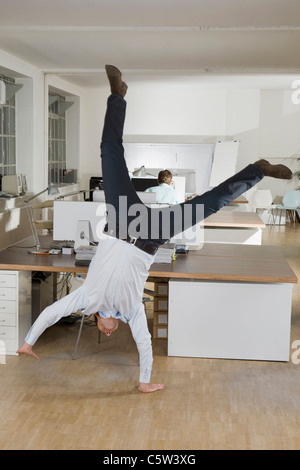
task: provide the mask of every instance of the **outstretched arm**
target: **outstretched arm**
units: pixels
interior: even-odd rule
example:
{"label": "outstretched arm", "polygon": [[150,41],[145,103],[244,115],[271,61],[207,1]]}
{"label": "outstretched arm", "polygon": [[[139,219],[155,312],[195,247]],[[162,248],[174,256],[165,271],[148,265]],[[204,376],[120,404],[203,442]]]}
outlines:
{"label": "outstretched arm", "polygon": [[140,373],[138,390],[145,393],[153,392],[164,388],[164,384],[154,384],[150,383],[153,359],[152,352],[151,336],[148,329],[146,316],[145,314],[144,305],[141,303],[133,315],[129,322],[133,337],[137,345],[139,354],[140,368]]}
{"label": "outstretched arm", "polygon": [[82,286],[65,296],[44,309],[33,324],[26,336],[25,341],[22,347],[18,349],[17,353],[31,356],[37,359],[37,355],[33,352],[32,348],[37,340],[46,329],[60,320],[62,317],[70,315],[80,309],[85,308],[85,294]]}

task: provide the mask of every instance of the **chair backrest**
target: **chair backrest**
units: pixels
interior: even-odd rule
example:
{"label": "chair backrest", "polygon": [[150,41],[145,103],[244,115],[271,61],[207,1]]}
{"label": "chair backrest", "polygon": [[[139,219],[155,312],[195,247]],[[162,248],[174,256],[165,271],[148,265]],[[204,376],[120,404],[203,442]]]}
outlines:
{"label": "chair backrest", "polygon": [[294,190],[289,190],[284,194],[282,203],[285,206],[293,208],[296,208],[300,206],[300,191]]}
{"label": "chair backrest", "polygon": [[252,202],[253,205],[258,207],[260,206],[264,207],[269,206],[272,204],[273,200],[272,194],[270,190],[268,189],[257,189],[256,193],[254,195]]}

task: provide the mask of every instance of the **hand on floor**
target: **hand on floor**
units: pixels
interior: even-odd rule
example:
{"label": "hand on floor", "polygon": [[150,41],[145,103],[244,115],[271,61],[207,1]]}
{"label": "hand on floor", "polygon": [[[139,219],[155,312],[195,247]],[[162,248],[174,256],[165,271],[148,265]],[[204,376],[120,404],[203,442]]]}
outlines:
{"label": "hand on floor", "polygon": [[34,357],[36,359],[38,359],[38,357],[33,351],[32,346],[25,342],[24,342],[23,346],[17,350],[17,354],[21,355],[22,354],[23,354]]}

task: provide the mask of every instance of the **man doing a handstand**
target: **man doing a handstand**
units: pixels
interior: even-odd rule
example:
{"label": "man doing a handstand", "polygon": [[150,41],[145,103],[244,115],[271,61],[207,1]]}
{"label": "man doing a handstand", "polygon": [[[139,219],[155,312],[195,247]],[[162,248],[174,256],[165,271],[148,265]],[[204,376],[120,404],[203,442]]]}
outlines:
{"label": "man doing a handstand", "polygon": [[[90,264],[86,279],[80,287],[66,296],[44,309],[28,332],[23,345],[17,352],[38,358],[32,348],[45,329],[79,309],[85,316],[95,313],[99,330],[109,336],[117,329],[119,320],[128,323],[138,349],[140,369],[138,389],[142,392],[152,392],[164,388],[163,384],[150,382],[153,361],[152,352],[151,337],[148,330],[144,306],[142,302],[144,286],[157,249],[172,237],[190,226],[194,225],[220,209],[259,182],[265,176],[287,179],[293,177],[291,172],[285,165],[271,165],[267,160],[260,160],[248,166],[213,189],[184,203],[164,208],[148,208],[142,203],[132,185],[124,157],[124,150],[122,142],[126,108],[124,97],[128,87],[122,79],[121,73],[115,66],[106,66],[106,72],[110,83],[111,93],[108,99],[101,144],[102,174],[107,207],[113,208],[113,211],[108,210],[106,236],[100,240],[95,254]],[[190,216],[188,226],[174,218],[174,207],[180,211],[188,208]],[[130,209],[136,205],[141,208],[142,216],[139,220],[139,234],[131,232],[136,216]],[[161,220],[169,220],[169,229],[167,238],[161,227]],[[125,212],[123,201],[125,197],[127,206]],[[181,320],[184,328],[184,314]],[[196,211],[200,205],[202,210]]]}

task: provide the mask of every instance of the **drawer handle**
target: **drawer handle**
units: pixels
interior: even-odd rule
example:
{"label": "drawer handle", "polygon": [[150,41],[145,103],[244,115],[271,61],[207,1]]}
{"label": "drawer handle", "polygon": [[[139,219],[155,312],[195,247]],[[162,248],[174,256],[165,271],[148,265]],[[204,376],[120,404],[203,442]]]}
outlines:
{"label": "drawer handle", "polygon": [[5,336],[7,334],[4,332],[2,333],[0,333],[0,336]]}
{"label": "drawer handle", "polygon": [[4,319],[2,320],[0,320],[0,323],[3,323],[7,321]]}
{"label": "drawer handle", "polygon": [[0,309],[4,309],[3,310],[7,307],[2,306],[4,307],[0,307]]}

